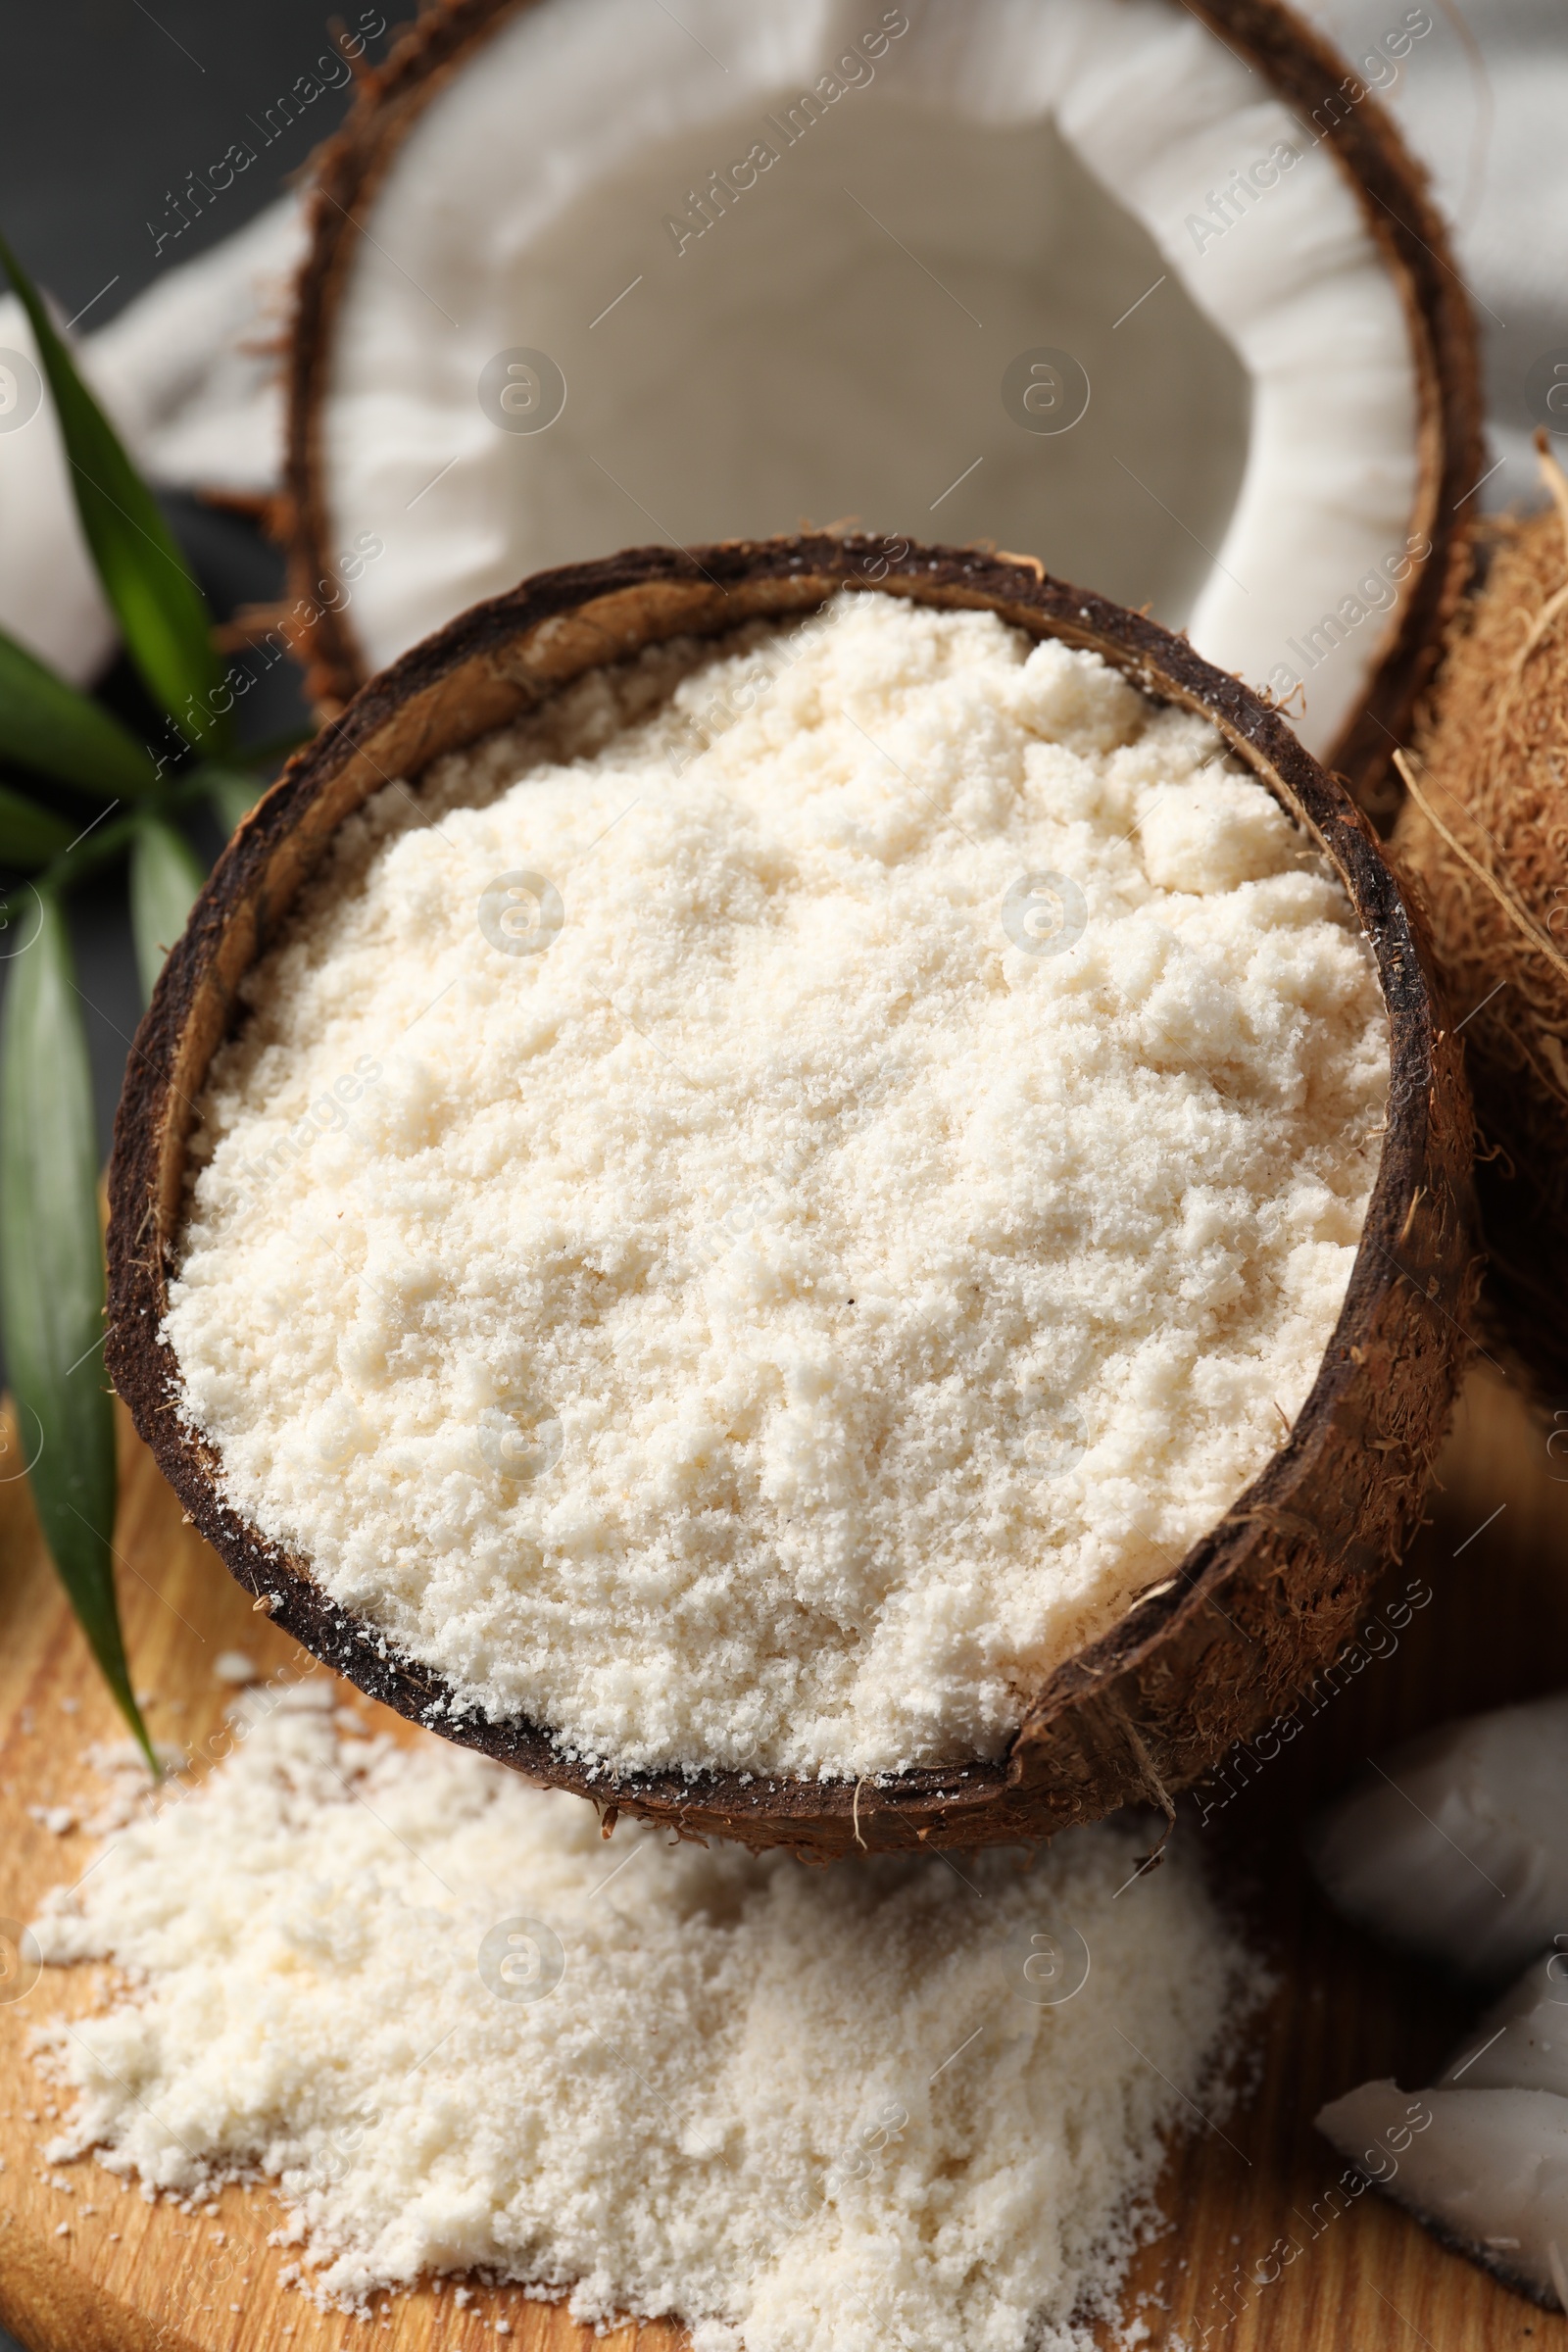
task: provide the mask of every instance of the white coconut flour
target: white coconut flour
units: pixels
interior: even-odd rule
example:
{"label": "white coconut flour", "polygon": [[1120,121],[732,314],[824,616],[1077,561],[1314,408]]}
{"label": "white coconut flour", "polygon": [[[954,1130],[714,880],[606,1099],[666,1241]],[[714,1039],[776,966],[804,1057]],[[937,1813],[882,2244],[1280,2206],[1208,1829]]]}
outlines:
{"label": "white coconut flour", "polygon": [[1166,2133],[1224,2096],[1211,2079],[1263,1984],[1183,1854],[1132,1884],[1140,1840],[1113,1826],[1069,1834],[1024,1871],[1016,1854],[872,1861],[811,1873],[785,1857],[681,1845],[624,1823],[607,1847],[591,1808],[427,1738],[412,1750],[349,1735],[324,1678],[238,1702],[251,1731],[224,1765],[121,1836],[34,1929],[50,1961],[113,1958],[134,1981],[119,2007],[43,2034],[43,2062],[82,2094],[49,2162],[96,2149],[111,2170],[191,2200],[225,2179],[271,2179],[312,2292],[351,2303],[427,2274],[470,2270],[569,2295],[578,2319],[673,2313],[693,2322],[698,2352],[1090,2352],[1085,2319],[1109,2307],[1148,2212]]}
{"label": "white coconut flour", "polygon": [[1258,783],[1228,770],[1205,723],[1148,701],[1095,656],[1029,641],[989,613],[939,612],[861,592],[796,628],[668,649],[579,683],[539,715],[379,794],[351,824],[249,987],[250,1020],[214,1060],[166,1335],[233,1503],[401,1650],[446,1677],[456,1708],[527,1717],[596,1763],[847,1776],[998,1751],[1020,1720],[1022,1691],[1156,1582],[1263,1467],[1305,1398],[1342,1305],[1373,1177],[1388,1081],[1388,1035],[1372,959],[1341,886]]}

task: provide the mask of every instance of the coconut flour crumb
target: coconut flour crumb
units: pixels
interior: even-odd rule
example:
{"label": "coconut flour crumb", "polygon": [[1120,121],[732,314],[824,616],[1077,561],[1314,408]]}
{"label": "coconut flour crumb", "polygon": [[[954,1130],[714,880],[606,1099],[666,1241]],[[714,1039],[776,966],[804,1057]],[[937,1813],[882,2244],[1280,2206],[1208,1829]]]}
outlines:
{"label": "coconut flour crumb", "polygon": [[71,1807],[64,1805],[47,1805],[29,1804],[27,1808],[28,1817],[55,1837],[63,1837],[74,1832],[77,1826],[77,1816]]}
{"label": "coconut flour crumb", "polygon": [[464,2270],[568,2296],[579,2320],[674,2313],[730,2352],[1088,2350],[1086,2317],[1107,2310],[1151,2209],[1165,2135],[1222,2095],[1212,2079],[1262,1983],[1184,1852],[1134,1881],[1141,1840],[1118,1825],[1066,1834],[1024,1871],[1016,1854],[876,1859],[820,1873],[729,1846],[677,1846],[624,1820],[608,1846],[591,1808],[436,1740],[344,1740],[329,1710],[241,1699],[232,1755],[124,1833],[34,1927],[48,1962],[113,1958],[135,1987],[118,2008],[43,2034],[42,2058],[80,2094],[48,2162],[97,2149],[102,2164],[193,2205],[227,2180],[272,2180],[286,2208],[281,2234],[318,2298],[363,2307],[376,2289]]}
{"label": "coconut flour crumb", "polygon": [[249,987],[250,1021],[214,1060],[168,1324],[191,1421],[215,1443],[230,1501],[402,1650],[447,1678],[460,1707],[542,1723],[565,1748],[620,1768],[715,1766],[831,1777],[999,1752],[1021,1717],[1022,1692],[1160,1578],[1263,1467],[1305,1398],[1342,1305],[1373,1178],[1388,1079],[1388,1036],[1372,958],[1340,885],[1258,784],[1228,769],[1201,720],[1150,703],[1095,656],[1029,641],[995,618],[856,593],[800,627],[660,651],[578,683],[538,715],[378,796],[353,823]]}
{"label": "coconut flour crumb", "polygon": [[259,1670],[249,1654],[236,1649],[221,1651],[213,1662],[213,1675],[220,1682],[237,1687],[243,1687],[259,1680]]}

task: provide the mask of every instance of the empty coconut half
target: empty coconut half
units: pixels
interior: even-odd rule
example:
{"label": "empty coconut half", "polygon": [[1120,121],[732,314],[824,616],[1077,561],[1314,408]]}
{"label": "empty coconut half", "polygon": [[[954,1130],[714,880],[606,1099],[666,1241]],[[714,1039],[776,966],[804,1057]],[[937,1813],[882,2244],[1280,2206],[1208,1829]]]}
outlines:
{"label": "empty coconut half", "polygon": [[[374,1696],[546,1782],[701,1833],[828,1854],[924,1841],[956,1845],[1034,1838],[1136,1800],[1167,1804],[1236,1739],[1257,1730],[1349,1639],[1372,1585],[1413,1529],[1465,1352],[1474,1272],[1468,1209],[1468,1108],[1455,1044],[1434,1009],[1425,948],[1365,819],[1260,701],[1156,625],[1011,561],[953,550],[816,538],[633,553],[539,577],[464,616],[371,683],[288,769],[220,860],[156,989],[122,1097],[111,1180],[111,1373],[167,1476],[232,1571],[301,1642]],[[290,909],[359,811],[405,812],[430,763],[532,712],[548,722],[557,691],[582,679],[603,700],[647,650],[811,615],[840,590],[998,618],[1025,640],[1095,653],[1165,716],[1196,712],[1216,732],[1232,774],[1256,779],[1300,834],[1296,861],[1327,860],[1310,886],[1358,918],[1384,1003],[1390,1050],[1386,1119],[1367,1211],[1327,1352],[1302,1364],[1300,1409],[1283,1441],[1264,1435],[1260,1473],[1180,1557],[1155,1555],[1109,1625],[1016,1691],[1009,1737],[907,1770],[802,1777],[778,1770],[608,1769],[549,1724],[483,1710],[389,1635],[386,1615],[334,1600],[298,1547],[267,1538],[234,1504],[220,1448],[202,1434],[171,1334],[171,1299],[192,1215],[196,1109],[220,1047],[245,1036],[254,968],[275,947],[293,956]],[[927,798],[873,744],[860,761],[887,778],[885,823]],[[282,1302],[300,1275],[284,1240],[260,1271]],[[522,970],[504,939],[480,980],[489,991]],[[1003,985],[1003,957],[987,946],[976,968],[986,988]],[[627,917],[661,885],[634,866]],[[475,939],[467,883],[453,866],[453,888]],[[760,901],[733,936],[779,919]],[[987,885],[975,917],[1006,927]],[[941,1048],[961,1080],[963,1037]],[[684,901],[678,858],[662,887]],[[533,893],[544,925],[551,893]],[[644,1086],[659,1084],[651,1047]]]}
{"label": "empty coconut half", "polygon": [[1200,653],[1293,710],[1304,741],[1371,804],[1465,577],[1464,501],[1482,471],[1471,319],[1423,178],[1377,101],[1436,21],[1411,7],[1354,72],[1276,0],[989,0],[983,5],[700,0],[677,16],[635,0],[443,0],[365,82],[347,128],[321,153],[293,345],[287,479],[296,587],[309,601],[315,692],[329,709],[461,609],[530,571],[656,535],[674,545],[852,517],[868,529],[1000,542],[1189,632]]}

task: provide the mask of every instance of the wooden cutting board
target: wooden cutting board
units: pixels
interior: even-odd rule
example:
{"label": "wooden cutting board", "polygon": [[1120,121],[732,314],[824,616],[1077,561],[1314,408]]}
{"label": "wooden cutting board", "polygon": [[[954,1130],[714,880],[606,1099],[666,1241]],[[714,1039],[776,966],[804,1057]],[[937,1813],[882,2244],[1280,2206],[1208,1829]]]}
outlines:
{"label": "wooden cutting board", "polygon": [[[1283,1980],[1259,2037],[1257,2086],[1217,2131],[1201,2124],[1168,2162],[1160,2198],[1174,2228],[1141,2256],[1124,2307],[1143,2310],[1151,2344],[1243,2352],[1568,2352],[1568,2323],[1509,2294],[1369,2191],[1350,2202],[1329,2193],[1342,2169],[1310,2121],[1321,2101],[1373,2075],[1419,2087],[1468,2026],[1468,2008],[1411,1963],[1379,1952],[1325,1911],[1299,1860],[1298,1830],[1305,1813],[1377,1748],[1446,1715],[1538,1693],[1568,1678],[1568,1461],[1556,1462],[1511,1392],[1489,1374],[1469,1388],[1427,1528],[1389,1590],[1425,1578],[1434,1595],[1398,1636],[1395,1654],[1368,1663],[1230,1802],[1185,1803],[1178,1837],[1206,1848],[1231,1879]],[[280,2215],[269,2191],[225,2190],[215,2221],[149,2204],[87,2160],[56,2170],[43,2165],[50,2095],[25,2055],[31,2027],[92,2005],[92,1971],[46,1971],[26,1998],[0,2007],[0,2318],[31,2352],[343,2352],[390,2338],[391,2352],[481,2352],[504,2320],[519,2352],[680,2352],[684,2330],[656,2323],[596,2338],[556,2308],[481,2287],[461,2311],[450,2289],[391,2299],[372,2325],[321,2315],[276,2282],[284,2255],[265,2242]],[[28,1808],[70,1804],[94,1787],[77,1759],[88,1743],[121,1731],[41,1552],[23,1483],[0,1477],[0,1917],[25,1922],[46,1886],[75,1878],[92,1858],[92,1840],[36,1824]],[[194,1743],[212,1731],[228,1695],[212,1673],[220,1649],[243,1646],[265,1670],[295,1654],[197,1538],[127,1427],[118,1554],[127,1640],[156,1739]]]}

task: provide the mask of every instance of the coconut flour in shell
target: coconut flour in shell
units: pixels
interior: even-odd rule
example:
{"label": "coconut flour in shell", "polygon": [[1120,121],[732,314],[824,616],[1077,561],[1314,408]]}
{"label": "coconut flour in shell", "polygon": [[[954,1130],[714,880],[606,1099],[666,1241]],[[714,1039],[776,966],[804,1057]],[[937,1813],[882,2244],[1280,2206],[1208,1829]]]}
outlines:
{"label": "coconut flour in shell", "polygon": [[875,1859],[825,1873],[733,1847],[666,1846],[660,1833],[624,1823],[607,1847],[592,1809],[436,1740],[366,1740],[325,1676],[240,1699],[231,1756],[192,1789],[172,1785],[35,1924],[49,1961],[112,1959],[134,1985],[113,2008],[44,2034],[41,2056],[81,2097],[47,2161],[81,2155],[189,2202],[227,2179],[272,2180],[285,2206],[282,2234],[317,2298],[363,2306],[376,2288],[466,2270],[565,2295],[581,2320],[672,2313],[689,2321],[699,2352],[1092,2352],[1085,2320],[1113,2306],[1171,2132],[1225,2111],[1215,2061],[1235,2058],[1238,2026],[1265,1987],[1184,1852],[1139,1877],[1137,1834],[1109,1825],[1067,1834],[1024,1870],[1017,1854]]}
{"label": "coconut flour in shell", "polygon": [[1371,956],[1337,878],[1200,717],[1150,702],[1095,655],[1030,640],[994,616],[854,593],[803,624],[662,648],[579,681],[538,713],[383,791],[347,824],[245,991],[250,1017],[212,1062],[167,1326],[189,1419],[215,1446],[227,1499],[399,1650],[446,1678],[455,1709],[527,1718],[595,1763],[842,1776],[1001,1751],[1030,1687],[1158,1581],[1262,1469],[1304,1401],[1342,1306],[1374,1175],[1388,1083],[1388,1032]]}

